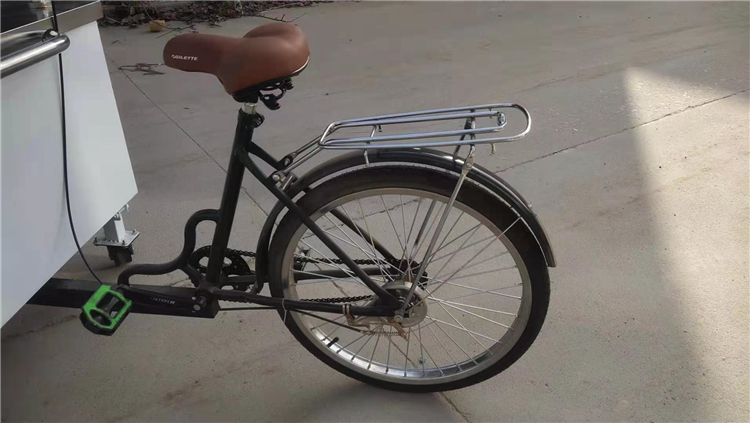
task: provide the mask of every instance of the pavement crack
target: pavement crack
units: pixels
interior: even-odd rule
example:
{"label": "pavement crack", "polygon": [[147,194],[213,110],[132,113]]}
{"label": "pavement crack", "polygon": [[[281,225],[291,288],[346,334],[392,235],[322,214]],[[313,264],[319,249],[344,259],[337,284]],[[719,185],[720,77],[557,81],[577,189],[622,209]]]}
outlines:
{"label": "pavement crack", "polygon": [[50,328],[58,326],[70,321],[74,320],[78,320],[78,315],[69,315],[52,321],[40,327],[20,333],[4,336],[2,339],[3,342],[6,342],[24,337],[30,335],[34,333],[40,332]]}
{"label": "pavement crack", "polygon": [[470,414],[466,412],[461,411],[445,392],[439,392],[439,395],[450,405],[451,409],[460,415],[464,421],[468,423],[472,423],[472,420],[470,418]]}
{"label": "pavement crack", "polygon": [[699,104],[689,106],[682,109],[671,112],[651,120],[637,124],[609,134],[605,135],[568,147],[534,158],[513,165],[506,168],[494,171],[495,175],[515,168],[520,166],[550,157],[566,151],[570,150],[616,135],[644,126],[681,113],[732,97],[750,91],[750,88],[742,90],[721,97],[715,98]]}

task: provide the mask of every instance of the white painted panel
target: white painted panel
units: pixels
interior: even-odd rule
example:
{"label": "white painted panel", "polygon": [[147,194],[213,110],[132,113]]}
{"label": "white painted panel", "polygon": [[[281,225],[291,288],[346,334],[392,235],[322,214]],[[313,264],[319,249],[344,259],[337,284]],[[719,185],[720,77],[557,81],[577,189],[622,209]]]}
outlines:
{"label": "white painted panel", "polygon": [[[1,201],[1,252],[0,295],[2,299],[2,324],[6,322],[76,251],[68,223],[63,191],[62,150],[58,63],[56,56],[3,79],[0,83],[2,102]],[[86,242],[127,202],[136,194],[137,190],[96,22],[66,32],[72,43],[63,54],[65,81],[68,144],[69,178],[74,221],[80,242]]]}

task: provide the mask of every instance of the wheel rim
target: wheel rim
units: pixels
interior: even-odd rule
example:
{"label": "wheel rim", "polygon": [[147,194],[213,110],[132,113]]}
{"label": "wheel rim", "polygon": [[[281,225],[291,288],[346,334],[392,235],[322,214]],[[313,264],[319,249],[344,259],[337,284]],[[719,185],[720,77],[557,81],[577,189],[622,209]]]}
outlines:
{"label": "wheel rim", "polygon": [[[363,335],[307,315],[292,312],[288,315],[317,348],[340,364],[363,375],[400,384],[439,384],[466,378],[483,371],[503,358],[516,343],[525,329],[531,310],[531,286],[527,270],[517,251],[505,234],[514,224],[521,224],[518,219],[496,226],[485,216],[456,200],[427,266],[427,279],[422,282],[427,293],[428,316],[419,324],[405,329],[406,339],[401,338],[393,327],[384,325],[378,334]],[[341,197],[320,209],[311,216],[351,258],[371,259],[382,256],[362,233],[345,227],[329,212],[334,209],[341,211],[391,250],[407,260],[411,255],[416,260],[424,255],[438,218],[449,199],[442,194],[410,188],[386,188],[365,190]],[[322,278],[323,269],[349,270],[344,266],[325,263],[326,258],[336,257],[302,224],[292,237],[282,262],[281,282],[284,297],[294,300],[352,296],[371,293],[359,280],[352,277]],[[380,284],[393,279],[403,278],[403,272],[384,262],[371,278]],[[320,259],[301,270],[293,268],[295,255],[304,249],[312,259]],[[315,314],[340,323],[347,322],[342,315]],[[303,275],[311,279],[297,281]],[[364,305],[366,300],[350,304]]]}

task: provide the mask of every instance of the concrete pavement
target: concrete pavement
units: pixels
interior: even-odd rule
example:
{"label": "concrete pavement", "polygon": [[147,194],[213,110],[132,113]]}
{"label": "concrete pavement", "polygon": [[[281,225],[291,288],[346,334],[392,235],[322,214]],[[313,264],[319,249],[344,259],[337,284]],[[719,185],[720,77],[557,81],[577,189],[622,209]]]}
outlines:
{"label": "concrete pavement", "polygon": [[[225,314],[211,321],[133,315],[112,339],[95,338],[83,330],[70,311],[27,306],[2,329],[2,420],[309,421],[748,421],[748,405],[748,137],[750,48],[747,3],[439,3],[337,3],[277,12],[297,20],[311,41],[312,61],[276,112],[265,112],[266,122],[257,133],[262,145],[279,157],[314,136],[333,119],[491,101],[515,101],[530,108],[536,125],[523,141],[500,146],[497,155],[481,154],[480,163],[499,173],[529,199],[548,231],[560,265],[552,271],[552,299],[546,325],[528,353],[506,372],[480,385],[444,394],[408,395],[374,389],[336,374],[297,345],[274,313]],[[183,221],[196,209],[218,206],[238,106],[213,77],[161,68],[166,75],[150,76],[118,71],[119,65],[161,61],[161,49],[168,39],[141,29],[106,28],[101,33],[139,190],[126,221],[144,233],[137,242],[136,261],[163,261],[172,258],[180,246]],[[272,196],[247,179],[231,244],[252,249]],[[223,22],[221,28],[199,27],[200,32],[239,35],[266,20],[249,18]],[[99,273],[109,281],[117,276],[104,251],[88,245],[85,250]],[[62,271],[66,276],[87,277],[75,258]],[[209,242],[212,226],[201,227],[201,245]],[[153,283],[184,283],[176,273]]]}

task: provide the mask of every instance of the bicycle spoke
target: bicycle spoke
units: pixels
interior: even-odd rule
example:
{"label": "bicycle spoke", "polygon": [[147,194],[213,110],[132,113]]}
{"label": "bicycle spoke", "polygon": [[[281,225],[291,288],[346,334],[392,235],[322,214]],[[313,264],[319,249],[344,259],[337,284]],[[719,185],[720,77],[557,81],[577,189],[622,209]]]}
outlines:
{"label": "bicycle spoke", "polygon": [[[468,331],[468,329],[449,311],[441,304],[439,303],[437,304],[463,329]],[[474,339],[481,347],[485,349],[485,351],[491,354],[491,353],[487,347],[483,344],[471,333],[469,333],[469,334],[473,340]],[[476,362],[471,356],[470,359],[476,363]],[[438,327],[440,327],[439,324]],[[459,348],[461,348],[460,345]]]}
{"label": "bicycle spoke", "polygon": [[[493,238],[490,242],[477,252],[467,261],[463,265],[459,266],[458,270],[445,279],[449,280],[466,267],[470,263],[481,254],[495,242],[498,238]],[[438,278],[442,271],[447,265],[453,257],[447,261],[446,261],[439,271],[435,275],[436,278]]]}
{"label": "bicycle spoke", "polygon": [[[368,243],[366,238],[364,236],[360,230],[358,226],[355,226],[360,237],[361,238],[363,239],[370,249],[373,256],[377,257],[377,253],[376,255],[375,251],[372,246]],[[353,222],[353,220],[346,210],[346,209],[342,204],[341,208],[344,212],[346,214],[347,218]],[[382,269],[380,265],[378,264],[379,269],[381,273],[382,276],[383,274]],[[366,222],[366,217],[364,217],[364,212],[362,211],[363,216],[365,219],[365,224]],[[367,229],[367,230],[369,234],[369,229]],[[380,259],[376,261],[380,262]],[[364,249],[361,250],[364,252]],[[384,279],[386,278],[383,275]],[[361,207],[361,202],[360,205]]]}
{"label": "bicycle spoke", "polygon": [[401,259],[405,258],[406,251],[406,247],[408,243],[408,240],[406,234],[406,223],[404,207],[403,199],[402,195],[399,195],[400,203],[401,205],[402,223],[404,239],[404,242],[402,247],[403,251]]}
{"label": "bicycle spoke", "polygon": [[[337,239],[344,243],[354,247],[358,249],[365,255],[371,259],[378,261],[382,259],[377,256],[373,256],[371,252],[368,252],[361,247],[355,243],[349,242],[338,236],[324,229],[323,231],[328,235]],[[346,235],[346,234],[339,226],[339,230]],[[348,235],[346,236],[351,239]]]}
{"label": "bicycle spoke", "polygon": [[[400,248],[403,248],[401,242],[401,241],[396,228],[393,220],[391,216],[388,208],[382,195],[380,195],[380,198],[383,204],[387,214],[390,222],[394,230],[394,234],[396,237]],[[368,231],[369,233],[369,228]]]}
{"label": "bicycle spoke", "polygon": [[[372,253],[369,253],[361,247],[342,229],[340,225],[335,224],[327,214],[323,215],[325,216],[329,222],[340,230],[352,243],[348,242],[328,231],[324,230],[327,234],[332,236],[347,244],[348,244],[357,248],[366,256],[372,259],[378,263],[383,263],[388,265],[403,274],[404,272],[394,266],[390,263],[384,258],[379,257],[375,251],[371,249]],[[350,221],[351,219],[346,212],[345,208],[341,207],[347,215]],[[360,231],[360,237],[366,240]],[[359,233],[359,229],[356,225],[355,227]],[[381,270],[381,277],[383,274]],[[342,221],[342,225],[344,225]]]}
{"label": "bicycle spoke", "polygon": [[409,357],[408,358],[410,343],[411,330],[407,334],[407,344],[405,356],[404,372],[404,376],[405,378],[407,374]]}
{"label": "bicycle spoke", "polygon": [[[479,292],[475,292],[471,293],[448,298],[448,300],[465,299],[463,298],[471,297],[485,293],[499,293],[496,291],[522,286],[521,282],[516,284],[489,290],[479,290]],[[518,299],[516,296],[512,296],[509,298]]]}
{"label": "bicycle spoke", "polygon": [[[406,363],[411,362],[416,368],[416,362],[415,364],[412,360],[408,358],[408,343],[407,346],[407,350],[406,354],[391,338],[393,337],[387,337],[388,340],[394,348],[406,357]],[[411,331],[407,332],[407,340],[410,339],[410,335]],[[405,369],[409,365],[405,363]]]}
{"label": "bicycle spoke", "polygon": [[[300,314],[325,321],[329,323],[335,323],[331,320],[323,317],[316,314],[300,310],[289,310],[289,314]],[[336,324],[337,327],[342,327],[355,332],[359,333],[363,332],[361,330],[344,325]]]}
{"label": "bicycle spoke", "polygon": [[[461,234],[451,240],[451,241],[437,249],[433,255],[435,255],[440,251],[445,248],[446,248],[454,242],[462,237],[471,231],[475,229],[478,229],[481,225],[481,223],[478,223],[478,224],[470,228]],[[449,255],[445,255],[440,258],[432,260],[431,262],[437,261]]]}
{"label": "bicycle spoke", "polygon": [[[330,279],[325,281],[319,281],[322,282],[328,282],[340,292],[343,296],[349,296],[349,293],[346,292],[342,285],[340,285],[335,281]],[[356,278],[349,276],[349,279],[343,278],[341,280],[346,282],[352,284],[360,286],[367,286],[362,281]],[[316,284],[318,282],[311,282],[301,283],[295,279],[295,286],[300,285]],[[317,267],[319,271],[323,271],[319,263],[311,263]],[[296,275],[296,271],[292,273]],[[299,272],[304,272],[303,270]],[[350,274],[345,272],[344,272],[346,274]]]}
{"label": "bicycle spoke", "polygon": [[[420,344],[420,347],[421,351],[425,352],[430,359],[438,370],[443,376],[445,375],[443,371],[437,363],[433,358],[427,349],[422,342],[421,331],[421,322],[419,325],[418,340]],[[423,375],[424,374],[425,374],[424,362],[425,362],[423,354],[421,358],[422,364]]]}
{"label": "bicycle spoke", "polygon": [[390,357],[390,350],[392,342],[390,337],[391,333],[392,333],[390,327],[388,333],[386,336],[389,342],[387,350],[386,370],[386,374],[387,373],[389,369]]}
{"label": "bicycle spoke", "polygon": [[[480,240],[467,245],[463,245],[456,251],[461,251],[465,249],[467,249],[473,246],[495,237],[495,235],[493,234]],[[436,262],[442,260],[443,258],[451,256],[454,253],[450,253],[442,256],[433,260],[432,261],[432,262]],[[482,224],[477,224],[477,225],[470,229],[468,230],[471,230],[475,228],[477,228]],[[455,238],[454,241],[457,239],[459,238]]]}
{"label": "bicycle spoke", "polygon": [[[436,201],[432,199],[430,205],[417,233],[413,246],[407,257],[409,264],[409,269],[416,251],[417,245],[421,246],[420,240],[424,234],[424,230],[434,209]],[[415,217],[416,220],[416,214]]]}
{"label": "bicycle spoke", "polygon": [[[435,326],[442,331],[464,354],[472,361],[476,364],[478,365],[478,364],[474,358],[470,355],[443,329],[439,325]],[[462,327],[464,326],[459,322],[449,313],[448,314]],[[479,343],[483,348],[487,349],[485,346],[480,343]],[[479,342],[474,336],[470,334],[477,342]]]}
{"label": "bicycle spoke", "polygon": [[439,324],[443,324],[463,331],[482,337],[494,342],[500,342],[497,340],[482,334],[459,327],[438,319],[436,319],[428,315],[425,317],[429,318]]}
{"label": "bicycle spoke", "polygon": [[387,261],[383,258],[375,256],[362,249],[357,245],[352,244],[341,238],[336,235],[324,230],[327,234],[349,245],[354,246],[360,249],[366,256],[375,261],[387,265],[403,274],[405,273],[395,266]]}
{"label": "bicycle spoke", "polygon": [[[459,277],[454,277],[450,278],[450,281],[452,281],[469,278],[470,277],[486,274],[499,272],[507,270],[517,269],[517,267],[515,266],[511,266],[507,267],[478,272],[466,275],[463,275]],[[466,269],[462,268],[461,271]],[[470,266],[468,267],[472,267],[474,266]]]}
{"label": "bicycle spoke", "polygon": [[[341,266],[334,264],[322,261],[316,258],[312,257],[307,257],[308,259],[313,260],[318,263],[330,266],[338,269],[351,276],[350,278],[360,282],[363,287],[367,285],[357,277],[356,277],[352,271]],[[326,256],[314,247],[305,241],[301,239],[300,241],[309,247],[320,255],[326,260],[332,261]]]}
{"label": "bicycle spoke", "polygon": [[405,247],[404,254],[401,259],[402,260],[408,258],[408,253],[407,251],[409,240],[413,231],[415,222],[420,209],[423,198],[421,196],[418,201],[417,207],[416,211],[412,220],[412,223],[410,227],[409,234],[405,242]]}
{"label": "bicycle spoke", "polygon": [[450,235],[457,224],[461,218],[466,213],[462,210],[460,214],[456,219],[451,227],[443,238],[442,242],[438,245],[436,250],[431,254],[430,255],[429,260],[428,262],[428,257],[425,257],[424,261],[428,263],[431,263],[433,258],[441,248],[447,239]]}
{"label": "bicycle spoke", "polygon": [[[342,286],[336,283],[335,281],[331,280],[330,282],[332,286],[334,286],[341,294],[345,296],[349,296],[349,295]],[[364,284],[361,280],[355,279],[350,276],[349,278],[352,279],[352,283],[360,285],[364,285]],[[315,265],[319,271],[323,272],[323,270],[320,265],[321,264],[315,263],[313,263],[314,267]],[[295,286],[297,285],[297,281],[295,279]]]}
{"label": "bicycle spoke", "polygon": [[358,341],[364,337],[368,335],[367,334],[363,334],[354,340],[343,346],[336,351],[337,355],[338,354],[344,349]]}
{"label": "bicycle spoke", "polygon": [[[370,229],[367,221],[367,217],[362,206],[360,199],[357,199],[365,224],[365,228],[367,232],[370,236],[370,244],[369,244],[371,251],[375,254],[374,244],[372,238],[372,233]],[[380,271],[384,281],[387,279],[383,270],[383,267],[378,264],[378,267]],[[362,235],[361,233],[360,231],[360,235]]]}
{"label": "bicycle spoke", "polygon": [[[506,329],[512,330],[513,329],[509,326],[493,320],[489,319],[477,314],[453,305],[445,304],[449,307],[456,309],[462,312],[476,317],[480,319],[494,324],[502,327]],[[451,313],[447,311],[441,303],[437,303],[450,315]],[[462,326],[457,320],[457,324]]]}
{"label": "bicycle spoke", "polygon": [[[338,326],[338,324],[335,329],[330,333],[325,335],[324,339],[334,340],[333,339],[335,338],[331,338],[338,330],[342,328],[342,326]],[[330,322],[325,322],[328,324],[333,324]],[[337,319],[332,320],[335,321],[339,319]],[[322,324],[321,327],[323,326]]]}
{"label": "bicycle spoke", "polygon": [[[428,292],[428,295],[432,295],[443,286],[454,276],[460,271],[462,267],[466,265],[472,261],[480,254],[485,250],[483,249],[473,256],[468,261],[449,277],[443,282],[430,292]],[[505,234],[509,230],[521,219],[517,218],[512,224],[501,233],[501,236]],[[490,244],[500,238],[497,236]],[[439,271],[436,275],[436,277],[439,276]],[[422,302],[421,300],[417,305]]]}
{"label": "bicycle spoke", "polygon": [[430,225],[421,240],[416,250],[412,252],[411,259],[408,264],[408,268],[411,269],[411,264],[419,253],[425,240],[427,239],[430,232],[435,225],[440,219],[442,212],[447,205],[441,203],[438,207],[438,211],[435,215],[430,224]]}
{"label": "bicycle spoke", "polygon": [[443,343],[437,336],[431,327],[428,327],[428,328],[438,342],[445,351],[449,358],[453,361],[454,365],[458,366],[458,364],[449,352],[448,350]]}
{"label": "bicycle spoke", "polygon": [[[365,283],[355,276],[350,276],[347,278],[336,278],[307,271],[293,270],[292,273],[304,273],[327,278],[327,280],[315,282],[302,282],[294,281],[295,285],[300,285],[300,286],[316,284],[327,282],[329,282],[339,290],[344,296],[350,295],[344,291],[343,288],[336,284],[335,280],[339,280],[365,287],[369,289]],[[321,261],[313,257],[309,257],[307,258],[315,261],[312,264],[318,267],[318,270],[322,270],[319,265],[322,264],[330,266],[340,270],[349,276],[354,274],[342,267]],[[314,249],[311,245],[310,247]]]}
{"label": "bicycle spoke", "polygon": [[381,334],[379,332],[376,339],[375,347],[374,345],[373,351],[370,358],[369,363],[367,367],[368,371],[371,368],[372,362],[378,345]]}
{"label": "bicycle spoke", "polygon": [[[517,313],[511,313],[482,307],[469,305],[461,303],[451,301],[434,297],[428,297],[434,301],[430,301],[434,303],[440,303],[460,306],[470,308],[501,314],[510,316],[517,317]],[[513,286],[519,286],[519,284]],[[475,295],[474,293],[469,295]],[[431,303],[428,300],[428,304]]]}
{"label": "bicycle spoke", "polygon": [[462,251],[463,247],[468,240],[469,239],[473,236],[477,229],[475,229],[470,237],[465,240],[457,250],[453,252],[451,256],[435,274],[435,278],[437,278],[442,271],[448,264],[454,258],[458,252]]}
{"label": "bicycle spoke", "polygon": [[420,362],[422,365],[422,371],[423,375],[425,374],[424,361],[424,351],[423,346],[421,340],[421,321],[418,325],[418,339],[420,346]]}
{"label": "bicycle spoke", "polygon": [[[333,324],[330,322],[324,321],[323,323],[317,326],[314,326],[309,329],[312,330],[323,327],[329,324]],[[340,316],[337,318],[331,320],[336,321],[337,321],[343,318],[344,318],[344,316]]]}
{"label": "bicycle spoke", "polygon": [[[356,277],[353,272],[335,264],[329,262],[325,262],[318,259],[311,257],[307,257],[320,263],[336,268],[343,271],[347,274],[356,279]],[[301,239],[300,241],[306,245],[319,254],[322,258],[326,260],[331,261],[327,256],[305,241]]]}
{"label": "bicycle spoke", "polygon": [[357,356],[358,358],[359,353],[364,347],[372,339],[372,335],[369,336],[369,337],[356,353],[354,354],[350,360],[351,361],[353,361]]}
{"label": "bicycle spoke", "polygon": [[[327,214],[323,216],[326,217],[330,223],[339,229],[352,243],[352,244],[347,243],[359,249],[362,253],[371,258],[375,258],[378,262],[380,259],[375,252],[372,256],[365,250],[344,231],[341,227],[341,225],[345,226],[344,222],[340,225],[335,224]],[[337,238],[343,242],[347,242],[342,239],[324,230],[328,234]],[[359,231],[358,225],[354,227]],[[341,209],[342,208],[346,214],[346,212],[342,205]],[[347,215],[347,216],[351,222],[352,219]],[[363,238],[360,231],[360,236]]]}
{"label": "bicycle spoke", "polygon": [[[487,293],[508,298],[520,300],[521,297],[497,292],[493,292],[496,290],[486,290],[478,288],[447,281],[441,281],[441,285],[446,284],[452,286],[460,287],[472,290],[478,291],[478,293]],[[427,294],[428,297],[434,294],[431,292]],[[462,298],[464,297],[458,297],[452,299]]]}
{"label": "bicycle spoke", "polygon": [[293,274],[298,274],[298,273],[311,275],[315,276],[319,276],[325,280],[313,282],[297,282],[294,284],[298,286],[305,285],[317,284],[321,283],[330,282],[334,280],[338,280],[351,283],[354,283],[358,285],[363,285],[363,283],[357,279],[351,277],[347,278],[334,277],[323,275],[316,273],[307,271],[299,270],[295,270]]}
{"label": "bicycle spoke", "polygon": [[[487,262],[491,260],[496,259],[507,254],[509,254],[510,253],[506,251],[506,252],[501,253],[491,257],[484,259],[469,266],[463,267],[462,270],[465,270],[479,265]],[[502,268],[502,270],[512,269],[513,268],[517,268],[515,265],[514,266],[506,267],[507,268]]]}

